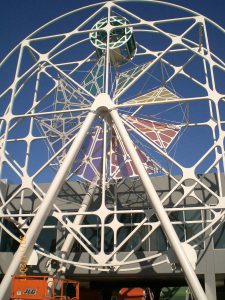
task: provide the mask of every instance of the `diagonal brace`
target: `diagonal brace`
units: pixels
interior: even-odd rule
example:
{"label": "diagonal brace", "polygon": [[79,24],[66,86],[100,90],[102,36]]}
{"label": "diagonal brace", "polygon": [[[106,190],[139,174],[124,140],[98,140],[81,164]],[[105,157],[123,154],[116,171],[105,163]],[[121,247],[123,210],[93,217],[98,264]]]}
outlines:
{"label": "diagonal brace", "polygon": [[10,296],[11,277],[16,273],[19,267],[22,257],[29,257],[45,222],[50,213],[55,200],[63,184],[82,145],[88,131],[96,116],[96,112],[90,111],[85,120],[72,144],[63,162],[51,184],[27,232],[24,238],[25,242],[19,246],[15,254],[1,283],[0,288],[0,299],[4,300],[8,300]]}
{"label": "diagonal brace", "polygon": [[196,299],[197,300],[208,300],[201,285],[187,257],[179,239],[171,222],[150,179],[148,174],[145,169],[130,137],[117,111],[111,107],[110,115],[116,126],[126,148],[127,152],[128,152],[139,175],[146,192],[151,200],[151,203],[155,211],[163,229],[168,239],[170,244],[174,251],[178,259],[186,277],[188,283]]}

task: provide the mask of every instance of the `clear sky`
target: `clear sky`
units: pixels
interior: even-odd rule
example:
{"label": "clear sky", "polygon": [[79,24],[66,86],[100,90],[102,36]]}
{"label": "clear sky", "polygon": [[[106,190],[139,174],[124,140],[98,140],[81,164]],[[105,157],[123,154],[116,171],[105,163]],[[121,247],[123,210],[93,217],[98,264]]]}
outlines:
{"label": "clear sky", "polygon": [[[62,14],[82,6],[102,1],[88,0],[1,0],[0,19],[0,60],[18,43],[29,34],[48,21]],[[223,27],[225,27],[225,20],[224,16],[225,8],[225,4],[224,0],[169,0],[168,2],[188,7],[212,19]]]}
{"label": "clear sky", "polygon": [[[44,24],[53,19],[59,16],[77,8],[104,1],[86,0],[1,0],[0,21],[0,61],[4,58],[6,54],[18,44],[23,39]],[[223,27],[225,27],[225,21],[224,17],[225,5],[224,0],[169,0],[168,2],[187,7],[204,15],[211,19]],[[183,136],[183,140],[187,141],[187,145],[184,142],[179,144],[179,151],[177,151],[177,160],[179,161],[178,155],[180,154],[180,162],[188,162],[188,166],[195,163],[191,160],[192,156],[196,161],[196,158],[188,149],[200,150],[198,159],[209,147],[207,139],[204,136],[204,134],[199,133],[193,136],[190,129],[190,136]],[[204,115],[202,108],[195,105],[194,109],[190,108],[190,118],[197,117]],[[213,33],[213,39],[216,40],[216,47],[225,54],[220,40]],[[191,93],[195,93],[194,89],[187,86],[186,90]],[[151,107],[151,115],[157,115],[155,111]],[[182,81],[179,85],[180,90],[182,87]],[[7,75],[10,73],[8,68],[7,70]],[[194,123],[195,119],[189,119]],[[222,86],[224,87],[223,81],[221,79]],[[20,106],[24,110],[25,106]],[[144,13],[149,14],[148,10]],[[169,113],[174,114],[172,110]],[[20,157],[20,153],[18,150],[18,154]],[[22,103],[28,103],[23,101]],[[187,94],[191,97],[192,95]],[[21,100],[23,96],[21,95]]]}

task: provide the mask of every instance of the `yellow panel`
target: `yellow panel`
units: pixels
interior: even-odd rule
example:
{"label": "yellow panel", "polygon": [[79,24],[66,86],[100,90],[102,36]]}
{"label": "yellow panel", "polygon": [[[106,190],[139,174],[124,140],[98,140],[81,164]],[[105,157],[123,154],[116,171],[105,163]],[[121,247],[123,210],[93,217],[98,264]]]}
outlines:
{"label": "yellow panel", "polygon": [[166,102],[171,100],[175,98],[179,99],[179,97],[167,89],[163,87],[157,89],[143,95],[139,96],[138,97],[125,102],[126,104],[133,104],[159,102]]}

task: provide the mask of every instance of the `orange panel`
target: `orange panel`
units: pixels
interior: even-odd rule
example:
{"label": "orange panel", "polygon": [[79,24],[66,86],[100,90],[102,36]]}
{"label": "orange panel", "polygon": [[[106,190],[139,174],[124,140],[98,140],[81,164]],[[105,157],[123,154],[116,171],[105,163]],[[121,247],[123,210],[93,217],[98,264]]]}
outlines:
{"label": "orange panel", "polygon": [[21,278],[14,278],[13,281],[12,295],[12,299],[19,299],[26,300],[24,299],[35,300],[42,300],[46,299],[47,293],[47,281],[45,280],[40,280]]}
{"label": "orange panel", "polygon": [[121,300],[144,300],[145,298],[145,290],[142,288],[123,288],[119,291],[119,295],[118,299]]}
{"label": "orange panel", "polygon": [[[74,300],[79,300],[79,283],[78,281],[63,279],[57,279],[56,277],[48,276],[31,276],[19,275],[13,277],[12,282],[12,289],[11,300],[69,300],[70,298],[62,295],[69,292],[65,290],[68,288],[68,284],[72,284],[74,288],[74,292],[72,298]],[[48,295],[48,281],[51,277],[53,283],[52,287],[52,296]],[[56,296],[55,288],[58,283],[60,287],[60,292],[58,291]],[[71,289],[70,293],[71,295]],[[76,299],[75,297],[76,294]]]}

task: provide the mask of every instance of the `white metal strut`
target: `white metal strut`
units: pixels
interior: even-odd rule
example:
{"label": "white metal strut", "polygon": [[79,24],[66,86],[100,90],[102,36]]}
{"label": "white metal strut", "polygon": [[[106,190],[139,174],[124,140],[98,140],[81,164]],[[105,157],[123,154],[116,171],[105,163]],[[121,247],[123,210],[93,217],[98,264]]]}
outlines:
{"label": "white metal strut", "polygon": [[110,115],[132,160],[139,175],[146,192],[156,213],[164,231],[178,259],[183,270],[188,283],[194,295],[197,300],[208,300],[187,256],[163,206],[147,173],[139,157],[123,123],[108,94],[103,93],[97,96],[92,106],[92,111],[87,115],[86,119],[76,137],[60,168],[48,190],[44,199],[25,236],[26,243],[19,247],[10,265],[0,286],[0,299],[4,300],[8,300],[10,291],[11,276],[16,273],[20,263],[21,256],[25,255],[28,257],[31,253],[35,243],[48,216],[55,200],[78,153],[88,131],[96,116],[99,112],[106,115]]}
{"label": "white metal strut", "polygon": [[29,257],[31,253],[44,224],[52,208],[54,202],[57,196],[76,157],[84,140],[89,129],[96,116],[95,112],[89,112],[81,128],[71,146],[69,151],[66,156],[62,164],[50,186],[26,234],[24,239],[26,242],[20,245],[17,250],[1,283],[0,288],[0,299],[4,300],[8,300],[10,296],[11,277],[16,273],[20,264],[21,257]]}

